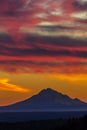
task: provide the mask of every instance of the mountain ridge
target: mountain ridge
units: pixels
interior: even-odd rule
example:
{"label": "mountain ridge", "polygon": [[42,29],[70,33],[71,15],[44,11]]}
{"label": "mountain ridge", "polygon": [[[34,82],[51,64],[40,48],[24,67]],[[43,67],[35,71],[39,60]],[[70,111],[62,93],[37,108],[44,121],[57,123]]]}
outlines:
{"label": "mountain ridge", "polygon": [[81,108],[81,109],[85,109],[87,108],[87,104],[84,102],[83,102],[77,98],[75,98],[73,99],[68,96],[56,91],[57,90],[50,89],[52,88],[49,88],[41,90],[38,94],[34,95],[31,97],[23,101],[19,102],[16,103],[8,106],[2,107],[1,106],[0,109],[1,111],[1,108],[6,111],[7,110],[14,110],[33,111],[31,110],[35,111],[39,110],[41,111],[48,110],[46,111],[55,110],[68,110],[69,108],[69,110],[73,109],[71,110],[77,109],[77,110]]}

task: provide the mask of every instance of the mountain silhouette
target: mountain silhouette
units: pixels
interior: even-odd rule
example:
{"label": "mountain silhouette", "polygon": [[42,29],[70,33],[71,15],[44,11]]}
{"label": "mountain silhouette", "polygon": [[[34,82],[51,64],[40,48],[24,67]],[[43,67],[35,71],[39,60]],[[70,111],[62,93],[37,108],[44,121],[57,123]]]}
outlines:
{"label": "mountain silhouette", "polygon": [[24,111],[29,110],[59,110],[78,109],[87,108],[87,104],[83,102],[78,99],[77,98],[73,99],[68,96],[58,92],[50,88],[46,88],[48,89],[44,89],[42,90],[37,94],[26,100],[16,103],[15,104],[4,107],[3,107],[4,109],[13,110],[26,110]]}

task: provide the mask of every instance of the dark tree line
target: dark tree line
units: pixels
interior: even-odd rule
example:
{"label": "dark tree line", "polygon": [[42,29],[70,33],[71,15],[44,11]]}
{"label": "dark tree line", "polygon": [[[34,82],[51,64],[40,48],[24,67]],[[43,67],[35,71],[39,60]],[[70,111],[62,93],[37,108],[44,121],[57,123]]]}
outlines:
{"label": "dark tree line", "polygon": [[87,130],[87,116],[86,116],[82,118],[63,119],[50,120],[36,121],[23,122],[9,123],[0,123],[0,130]]}

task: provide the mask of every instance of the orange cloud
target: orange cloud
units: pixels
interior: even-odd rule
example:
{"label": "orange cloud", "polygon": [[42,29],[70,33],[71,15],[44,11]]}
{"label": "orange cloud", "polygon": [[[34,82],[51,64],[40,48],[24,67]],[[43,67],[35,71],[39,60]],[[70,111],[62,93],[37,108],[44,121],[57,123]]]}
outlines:
{"label": "orange cloud", "polygon": [[60,80],[66,81],[74,83],[79,83],[83,82],[83,83],[87,81],[87,74],[68,74],[70,75],[64,74],[54,74],[53,73],[52,78],[56,78]]}
{"label": "orange cloud", "polygon": [[20,86],[9,83],[9,79],[3,78],[1,79],[0,80],[0,90],[9,91],[16,92],[25,93],[31,91],[29,89],[23,88]]}

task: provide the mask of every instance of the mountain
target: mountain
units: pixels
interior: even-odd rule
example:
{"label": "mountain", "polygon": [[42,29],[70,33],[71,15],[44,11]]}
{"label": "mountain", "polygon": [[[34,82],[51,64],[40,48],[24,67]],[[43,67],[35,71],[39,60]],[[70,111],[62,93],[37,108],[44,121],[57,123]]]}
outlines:
{"label": "mountain", "polygon": [[37,94],[26,100],[19,102],[15,104],[4,107],[0,107],[4,109],[2,110],[16,110],[25,111],[29,111],[34,110],[34,111],[38,110],[42,111],[45,110],[49,110],[47,111],[52,110],[73,110],[78,109],[76,110],[80,109],[78,110],[82,109],[86,109],[87,108],[87,104],[83,102],[78,99],[77,98],[73,99],[66,95],[60,93],[50,88],[46,88],[48,89],[44,89]]}

